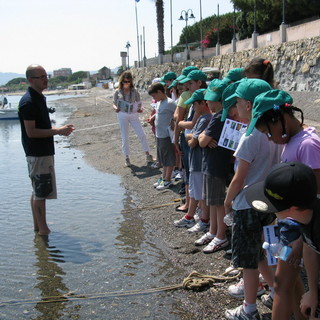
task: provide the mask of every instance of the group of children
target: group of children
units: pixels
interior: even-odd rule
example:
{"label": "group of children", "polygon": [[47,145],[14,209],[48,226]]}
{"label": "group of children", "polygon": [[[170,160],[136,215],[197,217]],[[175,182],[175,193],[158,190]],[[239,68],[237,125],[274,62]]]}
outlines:
{"label": "group of children", "polygon": [[[207,85],[207,75],[193,66],[185,67],[178,78],[174,72],[167,72],[160,81],[151,85],[148,92],[157,103],[155,117],[155,130],[157,145],[157,158],[163,169],[162,176],[154,185],[158,190],[169,189],[174,168],[181,158],[186,188],[186,202],[175,210],[187,213],[180,219],[173,222],[176,227],[185,227],[191,232],[203,232],[202,236],[194,242],[198,246],[205,245],[203,253],[212,253],[229,245],[224,218],[226,214],[233,213],[231,247],[233,268],[243,268],[243,278],[239,283],[228,288],[229,295],[245,298],[239,307],[225,311],[226,319],[260,319],[255,299],[265,291],[259,280],[261,274],[269,287],[270,293],[262,296],[262,302],[272,310],[272,320],[289,320],[292,313],[298,319],[314,318],[318,303],[318,281],[320,238],[317,234],[319,204],[316,200],[320,187],[320,139],[314,128],[305,126],[302,111],[293,105],[292,97],[284,91],[276,89],[271,61],[261,58],[255,58],[244,68],[231,69],[225,78],[213,80]],[[263,227],[276,222],[276,216],[280,219],[291,219],[301,224],[301,233],[291,237],[292,252],[286,261],[278,260],[276,270],[268,266],[263,247]],[[244,131],[234,152],[218,143],[227,118],[243,124]],[[305,294],[300,274],[302,253],[309,255],[304,260],[308,276],[309,291]],[[247,195],[252,185],[255,190],[265,184],[263,198],[251,198]],[[273,180],[282,177],[284,181],[281,187],[273,188]],[[301,121],[294,115],[295,110],[301,114]],[[272,210],[268,210],[267,200],[273,204]],[[296,178],[295,171],[300,173]]]}

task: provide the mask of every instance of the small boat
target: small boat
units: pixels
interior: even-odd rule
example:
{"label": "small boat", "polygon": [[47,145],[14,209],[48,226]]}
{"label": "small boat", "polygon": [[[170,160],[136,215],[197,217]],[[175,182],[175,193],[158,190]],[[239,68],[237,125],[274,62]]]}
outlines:
{"label": "small boat", "polygon": [[0,99],[0,120],[14,120],[19,119],[18,112],[18,110],[14,108],[11,107],[11,104],[10,104],[5,96],[2,96]]}
{"label": "small boat", "polygon": [[18,110],[13,108],[9,108],[5,109],[0,108],[0,120],[14,120],[19,119],[18,112]]}

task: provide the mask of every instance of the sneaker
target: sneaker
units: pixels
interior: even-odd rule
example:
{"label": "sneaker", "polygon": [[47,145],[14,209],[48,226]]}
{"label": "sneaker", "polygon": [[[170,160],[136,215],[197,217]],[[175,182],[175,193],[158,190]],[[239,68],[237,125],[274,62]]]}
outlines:
{"label": "sneaker", "polygon": [[273,299],[270,294],[265,294],[261,296],[261,302],[267,307],[271,310],[272,310],[273,304]]}
{"label": "sneaker", "polygon": [[186,193],[185,190],[185,184],[183,183],[182,182],[181,187],[178,192],[180,195],[184,195]]}
{"label": "sneaker", "polygon": [[179,220],[174,221],[174,225],[177,227],[184,227],[189,228],[193,227],[194,223],[195,225],[195,221],[196,220],[192,219],[189,220],[184,217]]}
{"label": "sneaker", "polygon": [[160,177],[157,181],[157,182],[152,185],[155,187],[155,188],[159,186],[160,185],[162,181],[162,177]]}
{"label": "sneaker", "polygon": [[229,267],[225,269],[225,273],[230,276],[234,276],[240,274],[241,270],[237,268],[235,268],[232,266]]}
{"label": "sneaker", "polygon": [[[239,298],[244,298],[244,282],[242,277],[239,282],[237,284],[229,286],[228,291],[229,294],[234,297]],[[259,286],[257,292],[257,296],[260,296],[264,294],[266,290],[265,289],[261,282],[259,282]]]}
{"label": "sneaker", "polygon": [[152,155],[148,154],[147,156],[146,154],[146,159],[147,163],[150,163],[154,161]]}
{"label": "sneaker", "polygon": [[212,241],[214,239],[215,235],[214,235],[209,232],[208,232],[206,233],[205,233],[202,237],[198,239],[194,242],[195,246],[200,246],[205,245]]}
{"label": "sneaker", "polygon": [[127,157],[125,160],[125,166],[130,167],[131,166],[130,159]]}
{"label": "sneaker", "polygon": [[226,249],[226,254],[231,255],[232,253],[232,249],[231,248],[227,250]]}
{"label": "sneaker", "polygon": [[255,313],[249,314],[245,313],[243,309],[243,305],[242,305],[234,309],[232,309],[226,310],[225,315],[226,319],[231,320],[259,320],[261,319],[259,314],[258,311],[254,312]]}
{"label": "sneaker", "polygon": [[183,179],[183,175],[181,171],[177,171],[179,172],[175,175],[175,178],[174,176],[175,181],[178,181]]}
{"label": "sneaker", "polygon": [[151,165],[150,167],[153,169],[157,169],[160,168],[160,164],[156,161],[152,164]]}
{"label": "sneaker", "polygon": [[188,230],[188,232],[207,232],[209,228],[210,224],[208,223],[202,222],[204,221],[199,220],[193,227]]}
{"label": "sneaker", "polygon": [[160,184],[156,187],[157,190],[161,190],[168,189],[172,184],[172,182],[170,181],[162,180]]}
{"label": "sneaker", "polygon": [[228,246],[229,243],[227,239],[221,240],[217,240],[217,238],[214,238],[203,250],[204,253],[212,253],[217,251],[227,246]]}

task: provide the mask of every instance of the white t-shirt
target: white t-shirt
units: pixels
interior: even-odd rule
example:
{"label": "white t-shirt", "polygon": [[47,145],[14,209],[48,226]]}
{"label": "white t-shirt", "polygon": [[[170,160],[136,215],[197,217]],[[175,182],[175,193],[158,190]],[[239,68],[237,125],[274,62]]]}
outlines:
{"label": "white t-shirt", "polygon": [[[241,138],[238,147],[233,155],[236,157],[235,167],[240,159],[250,163],[249,171],[244,183],[245,187],[261,181],[265,179],[271,167],[275,164],[280,162],[281,154],[283,146],[268,140],[266,135],[255,128],[249,136],[245,136],[245,132]],[[240,210],[249,209],[250,207],[245,198],[245,188],[236,196],[231,207],[235,210]]]}

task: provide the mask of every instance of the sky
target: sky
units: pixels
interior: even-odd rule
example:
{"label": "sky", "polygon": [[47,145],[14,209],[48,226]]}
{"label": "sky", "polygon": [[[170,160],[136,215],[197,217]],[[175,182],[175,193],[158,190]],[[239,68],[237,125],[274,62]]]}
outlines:
{"label": "sky", "polygon": [[[131,46],[129,50],[130,66],[138,56],[136,17],[135,6],[137,10],[139,42],[145,28],[145,42],[146,58],[156,57],[158,51],[155,0],[141,0],[137,2],[133,0],[0,0],[1,23],[0,40],[1,38],[0,72],[7,72],[24,73],[29,64],[41,64],[48,72],[62,68],[71,68],[73,72],[80,71],[95,71],[105,66],[112,69],[121,65],[120,51],[127,51],[126,44],[129,40]],[[164,0],[164,15],[165,49],[169,50],[171,46],[171,36],[170,1],[172,4],[173,46],[178,42],[182,30],[186,22],[178,20],[183,10],[191,9],[196,19],[188,20],[189,25],[200,20],[200,2],[202,7],[202,18],[217,14],[217,8],[219,3],[219,13],[222,14],[233,11],[233,6],[229,0]]]}

